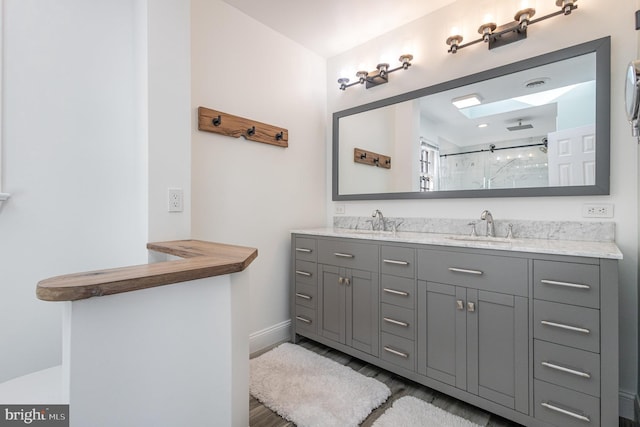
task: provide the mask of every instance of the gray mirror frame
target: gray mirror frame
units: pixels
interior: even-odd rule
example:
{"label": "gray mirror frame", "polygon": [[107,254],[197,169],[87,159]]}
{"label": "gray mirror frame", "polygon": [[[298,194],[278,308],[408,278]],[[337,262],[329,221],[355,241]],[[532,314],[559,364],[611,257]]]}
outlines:
{"label": "gray mirror frame", "polygon": [[[332,176],[332,201],[356,200],[419,199],[509,197],[570,196],[595,195],[608,195],[610,190],[610,63],[611,40],[610,36],[602,38],[474,74],[359,106],[333,113]],[[355,194],[339,194],[339,172],[338,168],[339,138],[339,119],[351,115],[467,85],[582,55],[596,52],[596,181],[594,185],[565,187],[537,187],[510,189],[487,189],[446,191]]]}

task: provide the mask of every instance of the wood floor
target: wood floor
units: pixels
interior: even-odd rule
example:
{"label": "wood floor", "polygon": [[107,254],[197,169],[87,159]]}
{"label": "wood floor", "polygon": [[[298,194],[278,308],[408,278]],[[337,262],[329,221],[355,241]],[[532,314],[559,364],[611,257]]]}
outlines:
{"label": "wood floor", "polygon": [[[368,377],[373,377],[387,385],[391,390],[392,394],[386,402],[370,414],[361,425],[361,427],[369,427],[392,405],[394,401],[404,396],[414,396],[454,414],[462,417],[482,426],[493,427],[517,427],[521,425],[515,423],[448,396],[387,371],[315,342],[303,338],[299,344],[307,349],[347,366]],[[251,396],[250,401],[250,427],[292,427],[296,425],[284,419]],[[634,427],[633,422],[621,418],[619,427]],[[262,353],[252,355],[257,356]]]}

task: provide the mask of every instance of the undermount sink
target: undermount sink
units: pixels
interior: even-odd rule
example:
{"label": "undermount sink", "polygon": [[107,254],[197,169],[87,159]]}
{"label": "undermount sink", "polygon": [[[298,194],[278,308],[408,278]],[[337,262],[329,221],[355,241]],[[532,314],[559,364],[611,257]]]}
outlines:
{"label": "undermount sink", "polygon": [[510,243],[514,240],[510,238],[501,237],[479,236],[465,236],[457,235],[455,236],[448,236],[447,238],[451,240],[464,241],[474,242],[491,243]]}

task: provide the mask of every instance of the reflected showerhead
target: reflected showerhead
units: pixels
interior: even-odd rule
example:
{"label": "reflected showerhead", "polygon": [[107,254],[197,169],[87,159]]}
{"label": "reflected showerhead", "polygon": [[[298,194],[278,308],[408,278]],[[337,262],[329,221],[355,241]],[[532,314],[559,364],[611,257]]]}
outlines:
{"label": "reflected showerhead", "polygon": [[527,124],[523,125],[522,122],[522,120],[518,120],[518,125],[514,126],[507,127],[508,130],[511,131],[516,131],[528,129],[532,129],[534,127],[530,124]]}

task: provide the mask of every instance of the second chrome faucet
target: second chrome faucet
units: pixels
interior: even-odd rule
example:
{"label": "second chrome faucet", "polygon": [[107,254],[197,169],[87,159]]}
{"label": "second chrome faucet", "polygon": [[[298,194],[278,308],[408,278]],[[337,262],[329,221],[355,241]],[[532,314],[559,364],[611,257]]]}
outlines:
{"label": "second chrome faucet", "polygon": [[493,217],[490,211],[488,210],[484,210],[481,214],[480,220],[484,220],[487,222],[486,231],[486,236],[489,237],[495,237],[495,233]]}

